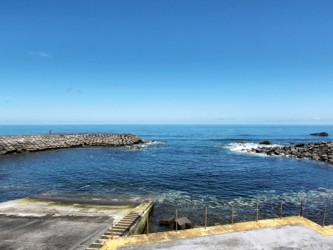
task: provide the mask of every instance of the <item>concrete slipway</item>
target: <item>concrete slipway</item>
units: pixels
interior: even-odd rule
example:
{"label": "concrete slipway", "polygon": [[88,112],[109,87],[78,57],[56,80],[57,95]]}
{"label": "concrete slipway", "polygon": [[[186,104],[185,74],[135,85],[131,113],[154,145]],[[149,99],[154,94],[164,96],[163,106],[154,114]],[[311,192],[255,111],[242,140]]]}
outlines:
{"label": "concrete slipway", "polygon": [[[153,206],[153,201],[130,201],[93,198],[83,199],[60,197],[52,197],[54,198],[22,199],[0,203],[0,250],[6,250],[23,249],[27,250],[78,249],[98,249],[103,246],[105,240],[114,236],[129,235],[142,232],[146,226],[142,216],[149,214]],[[112,224],[114,229],[111,236],[109,232]],[[121,227],[116,228],[121,222]]]}

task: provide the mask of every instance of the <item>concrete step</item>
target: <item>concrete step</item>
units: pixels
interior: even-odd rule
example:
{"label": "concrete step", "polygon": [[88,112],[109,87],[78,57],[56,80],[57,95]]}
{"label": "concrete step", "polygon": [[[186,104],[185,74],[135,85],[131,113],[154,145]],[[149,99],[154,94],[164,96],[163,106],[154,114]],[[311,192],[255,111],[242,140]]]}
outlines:
{"label": "concrete step", "polygon": [[128,225],[124,226],[123,226],[119,225],[121,226],[116,226],[112,228],[112,230],[111,229],[107,231],[111,232],[113,230],[113,231],[121,229],[124,230],[129,228],[129,226]]}
{"label": "concrete step", "polygon": [[128,229],[126,228],[119,228],[113,231],[114,233],[118,232],[122,233],[126,231],[128,231]]}
{"label": "concrete step", "polygon": [[91,245],[90,244],[90,248],[93,248],[98,249],[102,248],[104,244],[94,243]]}
{"label": "concrete step", "polygon": [[124,231],[125,230],[116,230],[112,231],[108,231],[103,234],[106,235],[111,235],[113,233],[114,234],[118,234]]}
{"label": "concrete step", "polygon": [[131,213],[127,215],[124,217],[128,217],[139,216],[139,214],[137,213]]}
{"label": "concrete step", "polygon": [[[123,233],[127,231],[127,229],[118,229],[113,231],[114,234],[119,233]],[[111,235],[111,232],[110,233]]]}
{"label": "concrete step", "polygon": [[139,217],[139,215],[137,214],[129,214],[125,216],[124,217],[124,218],[133,217]]}
{"label": "concrete step", "polygon": [[140,216],[133,216],[129,217],[125,217],[121,220],[134,220],[138,218]]}
{"label": "concrete step", "polygon": [[134,223],[120,223],[122,224],[118,224],[112,228],[123,227],[127,227],[133,224]]}
{"label": "concrete step", "polygon": [[130,223],[130,224],[134,222],[136,220],[126,220],[124,221],[120,221],[115,225],[121,224],[123,224],[128,223],[126,224]]}
{"label": "concrete step", "polygon": [[136,218],[127,218],[129,219],[125,218],[127,219],[123,219],[118,222],[119,224],[119,222],[128,221],[134,221],[138,219]]}
{"label": "concrete step", "polygon": [[129,214],[125,216],[124,217],[124,218],[133,217],[139,217],[139,214]]}
{"label": "concrete step", "polygon": [[128,234],[130,229],[138,220],[142,219],[142,218],[139,213],[133,212],[131,212],[124,217],[117,223],[111,228],[110,228],[97,240],[86,250],[94,250],[102,248],[105,242],[111,239],[112,237],[117,238],[121,237]]}
{"label": "concrete step", "polygon": [[122,235],[123,234],[123,230],[122,232],[118,231],[120,232],[106,233],[102,235],[105,236],[111,236],[113,233],[113,236],[117,235],[115,236],[119,235]]}
{"label": "concrete step", "polygon": [[120,224],[115,226],[114,228],[128,228],[134,223],[129,223],[131,224]]}

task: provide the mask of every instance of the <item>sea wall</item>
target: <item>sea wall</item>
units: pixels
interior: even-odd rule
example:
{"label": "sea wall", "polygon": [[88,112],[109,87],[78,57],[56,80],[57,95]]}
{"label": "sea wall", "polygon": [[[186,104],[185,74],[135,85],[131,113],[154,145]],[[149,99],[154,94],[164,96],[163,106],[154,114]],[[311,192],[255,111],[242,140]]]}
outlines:
{"label": "sea wall", "polygon": [[282,156],[300,159],[307,159],[326,162],[332,164],[333,164],[333,142],[320,142],[322,143],[317,143],[297,144],[289,146],[279,147],[262,147],[250,149],[249,151],[261,154],[276,156]]}
{"label": "sea wall", "polygon": [[145,141],[137,136],[130,134],[100,134],[90,133],[88,134],[58,134],[36,135],[12,136],[0,136],[0,155],[45,150],[63,148],[77,147],[94,146],[110,146],[114,147],[125,146],[129,146],[142,143]]}

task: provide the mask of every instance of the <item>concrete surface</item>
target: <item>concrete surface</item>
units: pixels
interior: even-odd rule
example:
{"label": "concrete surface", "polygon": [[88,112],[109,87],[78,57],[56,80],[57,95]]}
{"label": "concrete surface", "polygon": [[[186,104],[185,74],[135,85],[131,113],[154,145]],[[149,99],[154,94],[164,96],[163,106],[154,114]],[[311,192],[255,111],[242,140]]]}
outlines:
{"label": "concrete surface", "polygon": [[103,216],[113,217],[114,222],[116,222],[132,211],[137,205],[136,203],[125,202],[128,203],[122,205],[117,202],[115,206],[110,200],[110,204],[105,204],[104,200],[100,200],[98,204],[95,200],[90,201],[86,199],[75,199],[72,203],[67,198],[56,197],[58,198],[54,200],[50,198],[29,198],[9,201],[0,203],[0,215],[23,217],[34,217],[57,216],[97,216],[95,217]]}
{"label": "concrete surface", "polygon": [[110,221],[109,217],[81,217],[67,216],[55,217],[51,216],[39,217],[26,217],[6,216],[0,215],[0,250],[17,250],[21,249],[28,250],[37,250],[84,249],[88,246],[101,234],[108,228]]}
{"label": "concrete surface", "polygon": [[198,228],[183,230],[155,233],[147,235],[136,235],[127,237],[123,237],[106,241],[101,250],[132,249],[160,249],[196,249],[212,249],[290,249],[333,249],[333,226],[327,226],[323,227],[301,216],[290,216],[287,217],[255,221],[243,222],[233,224],[213,226],[205,228]]}
{"label": "concrete surface", "polygon": [[311,250],[316,249],[322,249],[324,250],[333,249],[333,236],[323,236],[309,229],[302,225],[290,225],[286,226],[256,230],[226,234],[200,237],[191,239],[178,240],[161,243],[149,244],[118,248],[118,249],[135,250],[144,250],[163,249],[174,250],[187,249],[191,250],[220,249],[254,250],[265,249],[307,249]]}
{"label": "concrete surface", "polygon": [[114,204],[113,200],[104,200],[97,197],[89,199],[75,199],[74,202],[70,202],[70,198],[62,198],[58,197],[54,199],[49,198],[45,199],[30,198],[10,201],[0,203],[0,250],[13,250],[22,249],[26,250],[85,249],[88,247],[105,233],[111,225],[111,217],[114,224],[121,219],[136,208],[136,203],[128,203],[121,205],[117,200]]}

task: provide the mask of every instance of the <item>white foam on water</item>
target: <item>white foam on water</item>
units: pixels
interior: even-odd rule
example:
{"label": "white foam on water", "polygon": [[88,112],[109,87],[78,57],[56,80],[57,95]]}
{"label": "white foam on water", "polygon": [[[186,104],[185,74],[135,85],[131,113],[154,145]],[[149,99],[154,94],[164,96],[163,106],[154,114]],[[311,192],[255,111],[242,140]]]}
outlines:
{"label": "white foam on water", "polygon": [[333,201],[333,189],[327,189],[319,188],[314,190],[308,191],[278,193],[274,190],[268,190],[263,193],[249,197],[240,197],[232,199],[219,199],[214,196],[210,196],[202,195],[193,197],[189,193],[180,191],[173,191],[160,194],[155,196],[154,199],[160,203],[172,204],[180,208],[191,208],[196,210],[206,206],[216,209],[230,209],[230,205],[240,209],[252,208],[256,206],[257,202],[260,204],[270,204],[277,207],[279,207],[280,202],[294,204],[295,206],[300,205],[303,200],[306,204],[307,208],[312,209],[318,209],[324,204],[330,201]]}
{"label": "white foam on water", "polygon": [[156,200],[160,203],[168,202],[178,204],[186,204],[189,199],[190,201],[190,196],[187,192],[181,191],[170,191],[161,194],[157,194],[154,198]]}
{"label": "white foam on water", "polygon": [[280,194],[275,193],[271,190],[261,194],[250,197],[244,198],[240,197],[228,202],[228,204],[233,203],[233,205],[240,207],[245,206],[255,206],[257,202],[261,203],[265,203],[278,204],[282,201],[282,202],[291,203],[296,205],[301,203],[302,199],[310,207],[314,208],[323,203],[333,200],[333,189],[317,188],[319,189],[309,191],[307,192],[303,191],[297,192],[287,192]]}
{"label": "white foam on water", "polygon": [[281,145],[276,144],[266,145],[257,143],[245,142],[234,142],[225,146],[225,148],[226,148],[233,152],[240,153],[254,154],[257,155],[266,156],[266,154],[259,154],[251,151],[254,149],[261,148],[266,148],[281,147]]}
{"label": "white foam on water", "polygon": [[148,141],[142,144],[137,144],[129,146],[126,146],[128,149],[133,150],[147,149],[148,147],[161,144],[165,144],[164,142],[158,141]]}
{"label": "white foam on water", "polygon": [[142,145],[153,145],[160,144],[164,144],[164,142],[158,141],[154,141],[156,140],[152,141],[149,141]]}
{"label": "white foam on water", "polygon": [[79,188],[80,189],[84,189],[90,187],[92,185],[85,185]]}

